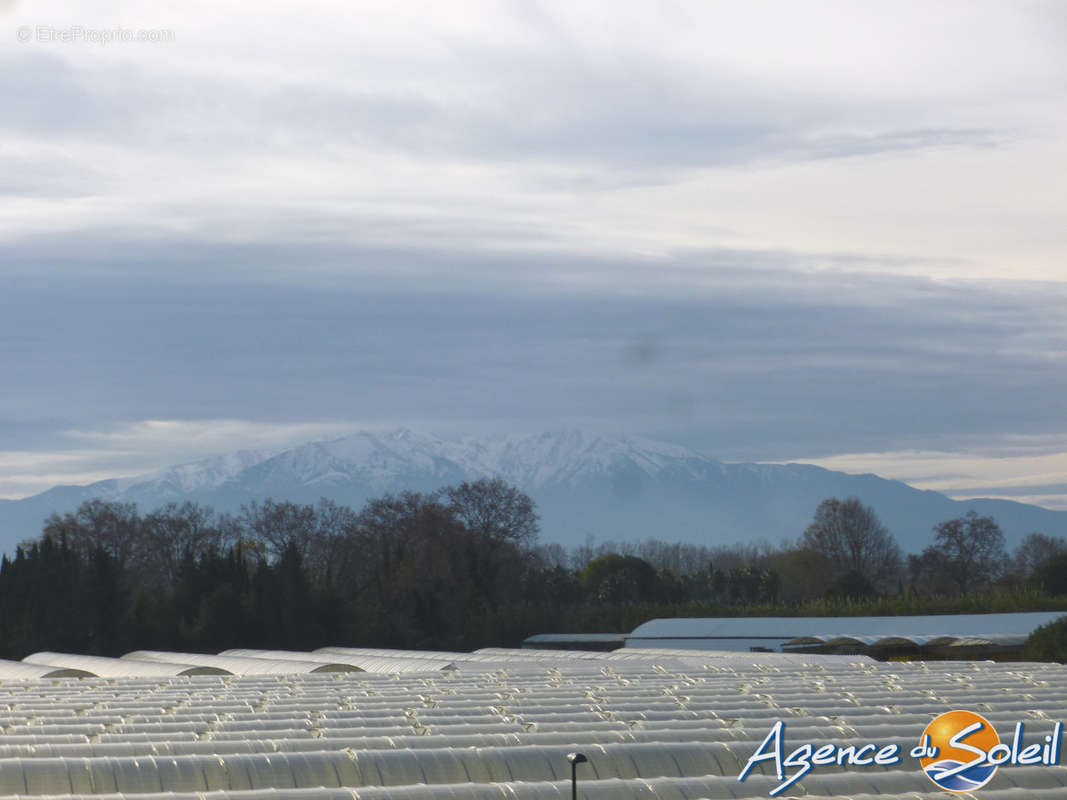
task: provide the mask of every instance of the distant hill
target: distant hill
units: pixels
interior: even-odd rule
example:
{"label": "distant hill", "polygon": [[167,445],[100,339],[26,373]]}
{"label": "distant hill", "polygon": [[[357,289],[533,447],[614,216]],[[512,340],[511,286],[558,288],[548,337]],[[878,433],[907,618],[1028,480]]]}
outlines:
{"label": "distant hill", "polygon": [[42,521],[53,512],[70,511],[90,497],[134,503],[146,511],[167,503],[189,500],[221,510],[237,510],[249,500],[269,497],[307,503],[326,497],[358,508],[369,498],[406,489],[428,491],[478,477],[499,476],[531,494],[542,516],[542,539],[573,545],[592,535],[598,539],[633,540],[652,538],[727,545],[742,540],[782,541],[800,536],[819,502],[828,497],[856,496],[873,507],[907,552],[917,552],[930,543],[932,526],[972,510],[994,517],[1004,530],[1011,547],[1032,530],[1067,536],[1067,513],[1005,500],[953,501],[944,495],[871,475],[853,475],[801,464],[774,465],[722,463],[677,445],[635,437],[610,437],[575,431],[489,438],[445,439],[404,430],[383,434],[361,433],[331,441],[309,443],[275,454],[247,451],[199,461],[140,478],[106,480],[86,486],[61,486],[18,501],[0,501],[0,547],[10,553],[19,541],[40,534]]}

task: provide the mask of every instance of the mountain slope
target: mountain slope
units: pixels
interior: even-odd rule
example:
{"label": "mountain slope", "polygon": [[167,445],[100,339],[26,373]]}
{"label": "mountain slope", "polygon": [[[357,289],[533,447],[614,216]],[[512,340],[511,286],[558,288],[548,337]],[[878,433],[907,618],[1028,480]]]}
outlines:
{"label": "mountain slope", "polygon": [[932,526],[972,509],[996,517],[1012,545],[1032,530],[1067,536],[1067,513],[1001,500],[954,501],[944,496],[871,475],[852,475],[801,464],[725,464],[680,446],[636,437],[607,437],[576,431],[490,438],[443,439],[400,429],[387,434],[361,433],[331,441],[309,443],[274,455],[249,450],[185,465],[140,478],[104,481],[83,487],[57,487],[24,500],[0,502],[0,548],[10,552],[18,541],[39,534],[42,521],[51,513],[71,510],[92,497],[136,503],[144,510],[185,499],[233,512],[250,499],[272,498],[312,503],[324,496],[357,508],[371,497],[404,490],[432,491],[446,485],[496,475],[532,494],[542,515],[542,539],[576,545],[590,535],[598,539],[633,540],[645,538],[728,544],[743,540],[765,540],[775,543],[800,536],[822,498],[856,496],[873,507],[907,552],[917,552],[930,543]]}

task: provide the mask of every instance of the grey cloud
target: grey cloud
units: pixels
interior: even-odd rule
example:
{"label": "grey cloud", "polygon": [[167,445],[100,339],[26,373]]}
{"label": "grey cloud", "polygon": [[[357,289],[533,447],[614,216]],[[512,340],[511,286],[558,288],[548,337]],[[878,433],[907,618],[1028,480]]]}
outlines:
{"label": "grey cloud", "polygon": [[597,69],[580,58],[554,60],[544,57],[481,50],[471,60],[483,64],[486,97],[459,100],[426,94],[325,90],[320,87],[294,86],[260,95],[258,112],[249,113],[264,126],[291,130],[297,138],[319,141],[351,141],[429,156],[485,160],[552,159],[554,163],[619,168],[631,171],[621,179],[623,185],[663,181],[673,172],[684,168],[851,157],[894,151],[951,146],[989,146],[1007,134],[949,125],[918,129],[896,127],[891,115],[870,133],[845,135],[820,132],[848,120],[854,110],[841,101],[800,93],[784,98],[740,76],[723,76],[709,83],[661,64],[637,62]]}
{"label": "grey cloud", "polygon": [[0,156],[0,196],[43,197],[55,198],[66,197],[85,197],[102,193],[114,184],[113,180],[105,173],[61,153],[38,153],[33,158],[16,158],[9,156]]}
{"label": "grey cloud", "polygon": [[[1042,495],[1067,495],[1067,483],[1035,483],[1035,484],[1011,486],[994,485],[962,485],[954,487],[949,494],[953,496],[968,497],[986,497],[1025,498]],[[1024,498],[1021,502],[1027,502]]]}
{"label": "grey cloud", "polygon": [[[862,156],[888,152],[950,147],[994,147],[1008,139],[1007,133],[980,128],[958,128],[947,127],[894,130],[873,133],[866,135],[824,135],[798,141],[785,140],[781,142],[781,151],[799,160],[829,159]],[[790,160],[788,155],[781,160]]]}
{"label": "grey cloud", "polygon": [[[472,427],[493,423],[523,429],[572,423],[677,437],[722,458],[780,458],[784,454],[879,450],[1013,434],[1065,432],[1062,412],[1067,376],[1056,356],[1067,351],[1063,287],[1015,287],[1011,294],[973,285],[952,285],[900,278],[758,272],[720,269],[705,289],[682,296],[587,293],[434,278],[443,257],[432,252],[348,251],[350,263],[420,264],[423,272],[389,282],[352,278],[320,290],[286,284],[220,282],[198,286],[197,271],[245,260],[294,262],[300,249],[206,247],[169,250],[188,261],[190,280],[180,280],[175,263],[157,276],[77,278],[68,273],[35,281],[6,279],[0,289],[0,371],[11,390],[0,401],[3,428],[58,419],[66,426],[125,420],[239,418],[266,421],[414,419]],[[468,255],[485,274],[498,264],[486,256]],[[519,270],[523,259],[513,256],[506,272]],[[528,270],[545,269],[536,257],[528,258]],[[114,249],[133,260],[137,251]],[[572,269],[588,267],[572,256]]]}
{"label": "grey cloud", "polygon": [[[862,156],[884,152],[946,146],[989,146],[1008,134],[951,124],[917,128],[898,122],[899,112],[881,111],[860,127],[867,133],[833,134],[836,126],[855,128],[854,114],[869,120],[872,112],[840,98],[826,97],[796,88],[768,87],[742,75],[686,75],[678,66],[646,57],[600,65],[564,47],[526,52],[466,44],[462,59],[421,67],[427,72],[418,88],[389,81],[389,65],[374,65],[383,75],[367,88],[330,88],[293,81],[285,86],[172,72],[150,76],[134,65],[106,62],[76,71],[58,56],[28,48],[5,56],[0,64],[0,101],[5,109],[2,128],[27,135],[84,139],[142,149],[162,147],[217,158],[230,152],[292,152],[350,158],[385,148],[424,158],[488,161],[546,160],[587,172],[584,177],[533,176],[534,184],[576,180],[594,186],[637,185],[667,181],[688,168]],[[356,53],[351,68],[362,67]]]}
{"label": "grey cloud", "polygon": [[0,55],[0,100],[3,104],[4,113],[0,118],[0,130],[34,133],[43,133],[75,127],[81,127],[88,97],[74,69],[64,60],[56,56],[24,48],[17,51],[7,51]]}
{"label": "grey cloud", "polygon": [[0,117],[0,131],[19,133],[36,138],[64,142],[84,138],[92,140],[129,142],[145,131],[151,121],[159,113],[158,92],[145,72],[132,65],[119,63],[90,69],[76,68],[61,56],[31,46],[0,53],[0,101],[5,112]]}

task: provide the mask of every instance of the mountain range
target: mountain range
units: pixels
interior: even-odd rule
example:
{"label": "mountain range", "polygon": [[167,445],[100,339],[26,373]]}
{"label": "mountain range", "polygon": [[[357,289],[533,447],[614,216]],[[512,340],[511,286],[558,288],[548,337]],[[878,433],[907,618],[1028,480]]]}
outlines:
{"label": "mountain range", "polygon": [[1032,531],[1067,536],[1067,513],[1011,501],[991,499],[960,501],[871,474],[853,475],[804,464],[723,463],[679,445],[637,437],[605,436],[579,430],[493,437],[447,439],[403,429],[387,433],[364,432],[330,441],[311,442],[277,453],[243,451],[198,461],[137,478],[110,479],[84,486],[60,486],[21,500],[0,500],[0,549],[10,553],[19,541],[39,535],[43,520],[52,513],[70,511],[89,498],[135,503],[145,512],[171,502],[191,501],[223,511],[235,511],[250,500],[268,498],[308,503],[326,497],[358,509],[369,498],[403,490],[430,491],[459,482],[497,476],[531,494],[541,515],[542,541],[574,545],[588,539],[624,541],[654,538],[712,545],[761,540],[776,544],[799,537],[823,498],[856,496],[873,508],[907,552],[918,552],[932,541],[932,526],[972,510],[997,519],[1011,547]]}

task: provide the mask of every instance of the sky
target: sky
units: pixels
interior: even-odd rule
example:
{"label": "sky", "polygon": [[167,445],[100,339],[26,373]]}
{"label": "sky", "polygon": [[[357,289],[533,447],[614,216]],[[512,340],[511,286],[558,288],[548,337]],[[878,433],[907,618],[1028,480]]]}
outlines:
{"label": "sky", "polygon": [[721,460],[798,461],[895,478],[957,497],[1006,497],[1067,510],[1067,4],[1056,2],[581,2],[259,2],[80,3],[0,0],[0,497],[25,497],[53,486],[133,475],[236,449],[275,449],[364,429],[412,428],[447,436],[578,428],[675,440]]}

